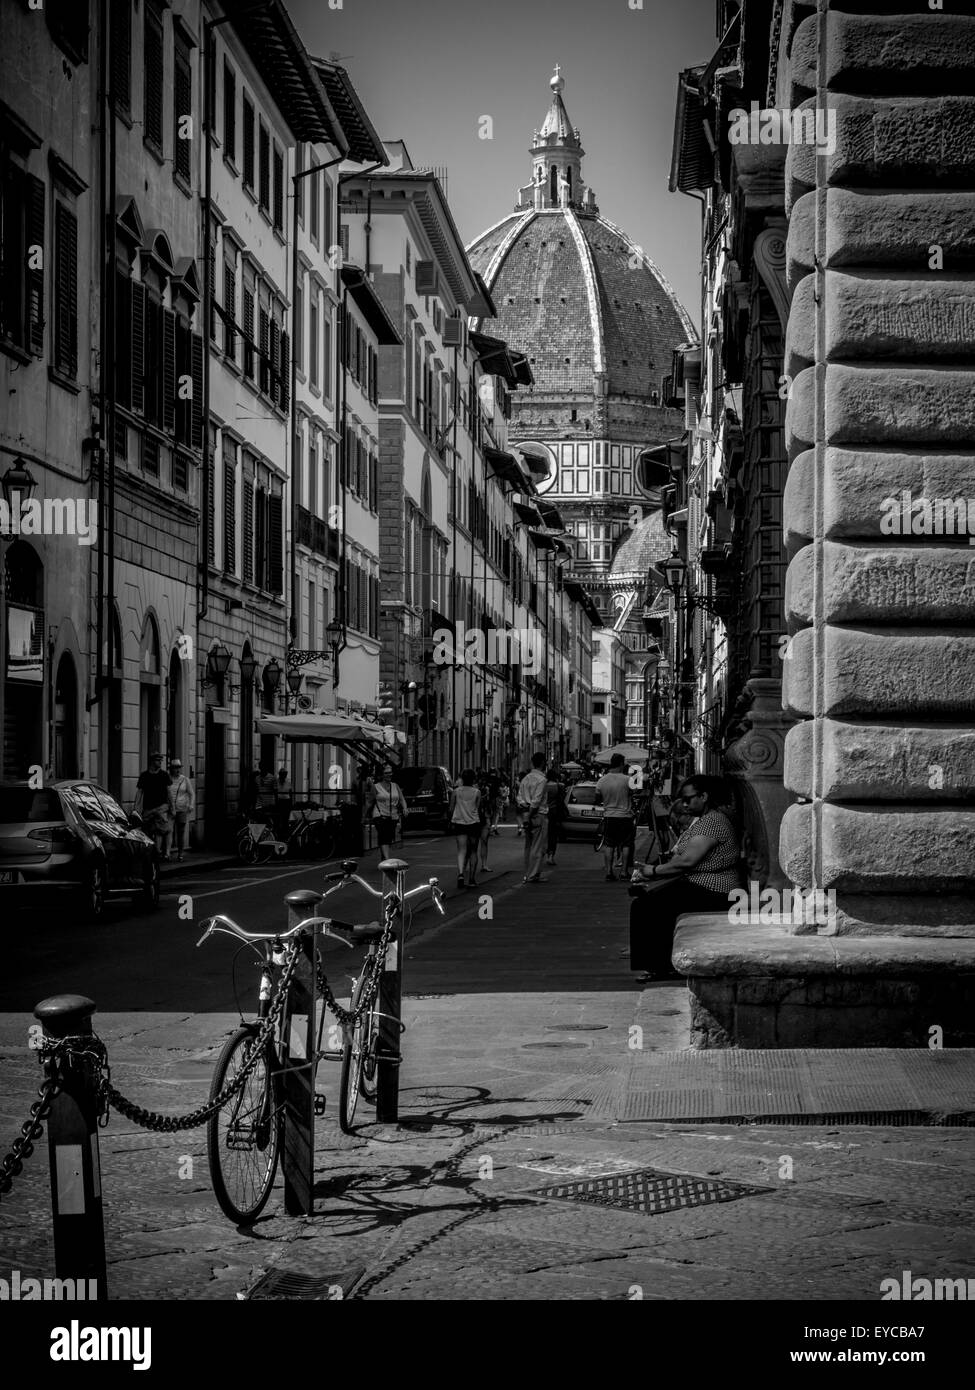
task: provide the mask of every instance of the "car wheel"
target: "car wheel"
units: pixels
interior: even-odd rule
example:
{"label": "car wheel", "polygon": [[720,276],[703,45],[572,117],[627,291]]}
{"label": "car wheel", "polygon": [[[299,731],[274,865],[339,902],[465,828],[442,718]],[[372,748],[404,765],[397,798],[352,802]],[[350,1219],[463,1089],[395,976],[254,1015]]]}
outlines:
{"label": "car wheel", "polygon": [[80,896],[81,911],[85,919],[92,922],[101,920],[104,914],[106,895],[106,883],[104,865],[96,861],[89,867],[85,884]]}
{"label": "car wheel", "polygon": [[158,861],[153,858],[148,861],[144,873],[144,881],[140,896],[140,900],[147,909],[154,910],[158,908],[160,899],[160,869]]}

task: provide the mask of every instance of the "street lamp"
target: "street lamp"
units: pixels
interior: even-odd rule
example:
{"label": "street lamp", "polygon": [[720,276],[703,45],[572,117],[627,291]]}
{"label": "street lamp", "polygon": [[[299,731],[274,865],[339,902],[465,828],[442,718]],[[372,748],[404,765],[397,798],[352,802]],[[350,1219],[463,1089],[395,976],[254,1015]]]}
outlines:
{"label": "street lamp", "polygon": [[255,674],[258,662],[252,655],[241,656],[238,661],[242,685],[249,686],[253,684]]}
{"label": "street lamp", "polygon": [[679,594],[687,569],[686,563],[676,551],[662,564],[661,568],[664,575],[666,586],[676,598]]}
{"label": "street lamp", "polygon": [[222,642],[218,642],[208,653],[206,662],[205,671],[201,683],[204,693],[207,686],[219,685],[228,671],[231,660],[231,653]]}
{"label": "street lamp", "polygon": [[300,691],[303,679],[300,669],[294,668],[290,668],[287,673],[286,682],[291,695],[295,697],[295,704],[297,710],[297,697]]}
{"label": "street lamp", "polygon": [[279,687],[281,678],[281,668],[275,657],[273,658],[264,666],[263,678],[266,689],[272,694],[276,693]]}
{"label": "street lamp", "polygon": [[24,459],[18,456],[0,480],[6,511],[7,524],[3,529],[4,536],[10,538],[19,534],[23,505],[31,500],[37,484]]}

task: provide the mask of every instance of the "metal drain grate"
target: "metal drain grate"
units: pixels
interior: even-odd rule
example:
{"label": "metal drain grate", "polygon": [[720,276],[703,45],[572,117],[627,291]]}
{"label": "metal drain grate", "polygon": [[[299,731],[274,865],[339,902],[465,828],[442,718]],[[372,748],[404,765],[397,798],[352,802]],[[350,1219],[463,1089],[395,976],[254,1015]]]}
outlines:
{"label": "metal drain grate", "polygon": [[562,1031],[566,1032],[587,1031],[598,1031],[607,1029],[608,1025],[588,1023],[582,1023],[578,1024],[566,1024],[550,1025],[546,1026],[546,1031]]}
{"label": "metal drain grate", "polygon": [[771,1192],[775,1189],[647,1169],[589,1180],[561,1184],[531,1191],[534,1197],[593,1203],[648,1215],[654,1215],[702,1205],[730,1201]]}
{"label": "metal drain grate", "polygon": [[306,1301],[336,1301],[346,1298],[365,1272],[364,1266],[311,1276],[294,1270],[272,1270],[260,1278],[243,1297],[247,1300]]}
{"label": "metal drain grate", "polygon": [[543,1041],[527,1043],[522,1045],[522,1049],[569,1049],[573,1048],[577,1049],[589,1047],[586,1043],[558,1040],[560,1041]]}

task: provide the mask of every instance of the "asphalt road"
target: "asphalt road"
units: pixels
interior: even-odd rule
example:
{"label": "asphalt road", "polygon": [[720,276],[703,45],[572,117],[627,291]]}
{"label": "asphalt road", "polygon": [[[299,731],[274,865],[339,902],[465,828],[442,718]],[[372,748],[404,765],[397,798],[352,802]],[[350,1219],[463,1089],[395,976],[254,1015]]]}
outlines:
{"label": "asphalt road", "polygon": [[[257,983],[248,966],[249,952],[233,964],[241,948],[228,937],[213,937],[197,951],[202,922],[212,914],[224,913],[249,930],[265,930],[288,923],[284,896],[297,889],[324,889],[324,873],[337,869],[338,861],[313,865],[284,863],[212,869],[165,879],[159,910],[150,912],[124,898],[109,903],[103,921],[92,925],[49,910],[30,909],[6,915],[4,967],[0,981],[0,1012],[30,1012],[41,999],[57,993],[79,992],[95,1000],[99,1012],[134,1011],[228,1012],[235,1009],[234,974],[245,999]],[[409,836],[394,852],[409,862],[408,889],[436,874],[445,892],[448,919],[473,908],[476,894],[457,890],[453,838],[418,834]],[[481,891],[520,882],[522,843],[511,826],[491,840],[492,863],[509,872],[482,876]],[[379,903],[357,887],[344,888],[329,900],[330,913],[340,920],[360,922],[378,919]],[[422,931],[438,914],[420,898],[415,905],[414,931]],[[343,959],[357,960],[350,949],[336,942],[327,942],[326,953],[340,971]],[[378,886],[378,853],[373,851],[361,859],[363,877]],[[593,855],[586,846],[565,846],[564,853]],[[410,982],[422,992],[422,979]]]}

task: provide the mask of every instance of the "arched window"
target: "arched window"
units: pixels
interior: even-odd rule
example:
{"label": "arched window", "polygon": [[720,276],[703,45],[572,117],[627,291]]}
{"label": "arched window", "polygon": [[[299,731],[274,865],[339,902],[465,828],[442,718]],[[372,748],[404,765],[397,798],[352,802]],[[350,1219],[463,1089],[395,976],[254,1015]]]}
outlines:
{"label": "arched window", "polygon": [[556,166],[552,165],[550,171],[550,197],[553,205],[558,205],[558,171]]}

